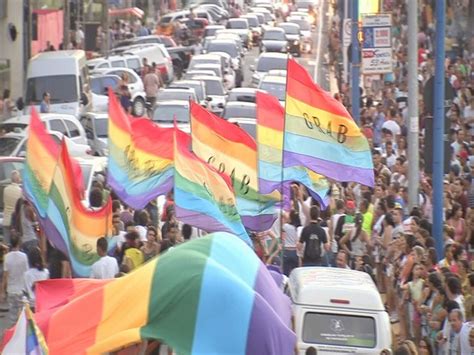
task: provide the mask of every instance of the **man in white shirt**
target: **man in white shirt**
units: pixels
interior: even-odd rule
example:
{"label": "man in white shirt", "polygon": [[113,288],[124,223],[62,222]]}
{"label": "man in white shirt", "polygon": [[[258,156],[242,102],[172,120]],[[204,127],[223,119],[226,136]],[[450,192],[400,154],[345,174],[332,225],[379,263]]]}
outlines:
{"label": "man in white shirt", "polygon": [[20,251],[20,239],[16,234],[11,236],[11,251],[5,255],[4,266],[1,294],[4,300],[6,294],[9,307],[9,320],[12,326],[16,322],[22,303],[24,284],[24,275],[29,267],[27,255]]}
{"label": "man in white shirt", "polygon": [[97,252],[100,257],[100,259],[92,265],[91,269],[91,273],[90,277],[97,279],[106,279],[113,278],[119,273],[119,269],[118,264],[116,259],[107,255],[108,244],[106,238],[102,237],[97,240]]}
{"label": "man in white shirt", "polygon": [[11,183],[5,187],[3,197],[4,214],[3,219],[3,234],[5,243],[8,244],[10,241],[10,231],[12,224],[12,215],[15,209],[16,204],[18,199],[22,197],[21,180],[20,173],[16,170],[11,171]]}
{"label": "man in white shirt", "polygon": [[449,321],[451,326],[451,330],[449,347],[450,353],[455,354],[469,355],[472,354],[472,348],[469,342],[469,336],[470,328],[469,324],[464,322],[464,318],[461,309],[453,309],[449,314]]}

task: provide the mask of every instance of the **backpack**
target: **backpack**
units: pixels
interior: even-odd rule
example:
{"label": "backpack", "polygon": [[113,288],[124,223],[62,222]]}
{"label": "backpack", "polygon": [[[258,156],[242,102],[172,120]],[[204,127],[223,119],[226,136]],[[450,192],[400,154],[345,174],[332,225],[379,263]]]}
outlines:
{"label": "backpack", "polygon": [[321,256],[321,242],[317,234],[310,234],[310,235],[307,242],[306,243],[305,252],[305,256],[306,256],[310,259],[315,260],[319,260]]}

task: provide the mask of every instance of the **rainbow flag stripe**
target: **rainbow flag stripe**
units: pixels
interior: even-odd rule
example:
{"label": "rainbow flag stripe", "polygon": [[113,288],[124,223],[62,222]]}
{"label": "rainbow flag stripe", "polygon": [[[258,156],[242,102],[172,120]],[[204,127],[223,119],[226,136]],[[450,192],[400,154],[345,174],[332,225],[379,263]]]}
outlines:
{"label": "rainbow flag stripe", "polygon": [[[161,340],[179,354],[293,354],[296,341],[295,335],[291,328],[291,311],[290,300],[280,289],[265,266],[248,246],[238,238],[222,231],[185,243],[154,259],[127,276],[118,279],[95,282],[95,287],[77,292],[70,287],[76,280],[41,281],[37,286],[44,289],[37,295],[37,305],[44,310],[34,315],[45,336],[51,354],[97,354],[115,351],[145,340]],[[66,282],[66,299],[73,297],[71,302],[61,302],[61,306],[48,309],[42,305],[45,297],[54,292],[57,298],[61,291],[59,283]],[[53,287],[47,292],[50,283]],[[141,300],[136,301],[137,294]]]}
{"label": "rainbow flag stripe", "polygon": [[26,163],[22,174],[23,182],[23,189],[25,196],[33,205],[41,218],[45,218],[48,205],[48,194],[60,152],[59,146],[46,131],[34,107],[31,111],[31,117],[28,132],[28,136],[26,152]]}
{"label": "rainbow flag stripe", "polygon": [[374,186],[374,175],[372,158],[368,141],[343,105],[313,82],[307,71],[294,60],[289,58],[287,76],[286,111],[286,118],[284,136],[284,166],[303,166],[309,169],[336,181],[353,181],[369,186]]}
{"label": "rainbow flag stripe", "polygon": [[[294,181],[304,184],[307,188],[310,194],[320,203],[322,208],[326,207],[328,203],[328,199],[329,183],[324,177],[306,168],[299,166],[292,166],[283,168],[283,137],[285,114],[284,109],[280,104],[277,98],[262,92],[257,92],[257,132],[258,154],[258,178],[259,188],[261,193],[270,193],[276,190],[281,192],[282,188],[285,195],[289,190],[289,184]],[[286,199],[290,196],[285,196]]]}
{"label": "rainbow flag stripe", "polygon": [[258,193],[257,166],[257,157],[256,144],[252,137],[241,128],[214,115],[192,101],[191,105],[192,149],[197,156],[207,162],[220,172],[230,176],[237,199],[237,209],[246,228],[255,231],[262,231],[270,229],[276,218],[275,204],[279,199],[278,195],[270,196],[264,196]]}
{"label": "rainbow flag stripe", "polygon": [[197,157],[190,151],[186,134],[176,128],[174,157],[175,163],[174,195],[176,216],[181,222],[189,224],[209,232],[224,231],[237,235],[250,245],[252,244],[246,232],[236,207],[236,201],[231,182],[228,176],[220,173],[210,165]]}
{"label": "rainbow flag stripe", "polygon": [[[86,277],[90,276],[90,266],[99,259],[96,250],[96,243],[98,238],[112,236],[112,202],[110,197],[104,206],[97,210],[88,209],[82,203],[81,198],[75,185],[75,178],[73,165],[65,143],[63,140],[59,160],[54,173],[49,195],[46,223],[44,225],[46,235],[56,247],[69,256],[73,272],[77,276]],[[113,243],[109,242],[109,247],[114,248]]]}
{"label": "rainbow flag stripe", "polygon": [[145,118],[137,119],[132,119],[124,112],[113,93],[109,91],[109,156],[107,181],[122,201],[134,208],[139,209],[143,208],[152,200],[158,196],[165,194],[172,189],[173,179],[173,129],[159,127],[150,120]]}

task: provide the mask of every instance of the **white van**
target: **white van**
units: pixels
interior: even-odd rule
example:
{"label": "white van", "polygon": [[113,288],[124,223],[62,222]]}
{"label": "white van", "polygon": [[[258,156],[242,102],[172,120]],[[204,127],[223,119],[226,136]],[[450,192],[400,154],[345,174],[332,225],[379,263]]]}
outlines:
{"label": "white van", "polygon": [[297,335],[297,344],[298,354],[305,354],[307,348],[314,347],[318,355],[327,354],[380,354],[383,350],[391,352],[391,332],[390,321],[377,288],[368,274],[357,271],[345,269],[320,267],[305,267],[293,269],[287,284],[286,291],[292,301],[292,308],[294,329]]}
{"label": "white van", "polygon": [[97,69],[110,68],[128,68],[133,70],[140,75],[142,66],[141,61],[139,57],[134,55],[117,55],[115,56],[103,57],[92,59],[87,61],[87,65],[90,72],[92,72]]}
{"label": "white van", "polygon": [[70,114],[78,118],[83,109],[83,105],[89,105],[86,96],[84,93],[84,85],[89,84],[89,80],[85,52],[81,50],[68,50],[64,51],[41,52],[30,59],[27,72],[25,103],[26,107],[26,113],[29,113],[30,108],[34,106],[39,110],[39,106],[43,98],[43,93],[48,92],[51,94],[51,112]]}

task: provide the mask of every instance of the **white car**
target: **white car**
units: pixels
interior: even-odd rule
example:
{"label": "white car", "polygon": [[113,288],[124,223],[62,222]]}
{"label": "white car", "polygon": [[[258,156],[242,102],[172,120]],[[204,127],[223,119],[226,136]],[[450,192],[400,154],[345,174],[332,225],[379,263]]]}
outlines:
{"label": "white car", "polygon": [[[20,132],[11,132],[6,134],[0,138],[0,156],[13,156],[24,157],[26,156],[27,142],[27,131],[22,131]],[[55,131],[47,131],[59,145],[64,137],[70,155],[73,157],[91,157],[92,151],[89,145],[77,143],[60,133]]]}
{"label": "white car", "polygon": [[258,88],[265,91],[271,95],[277,98],[282,106],[284,106],[286,99],[286,77],[283,76],[267,75],[260,81]]}
{"label": "white car", "polygon": [[235,87],[235,73],[233,69],[232,70],[231,57],[227,53],[221,52],[213,52],[213,53],[197,55],[193,56],[189,64],[188,70],[201,69],[205,68],[199,65],[206,64],[213,64],[218,65],[221,67],[226,84],[226,88],[229,89]]}
{"label": "white car", "polygon": [[128,88],[131,94],[132,108],[132,113],[136,116],[140,117],[145,115],[146,109],[146,95],[144,90],[144,86],[141,78],[136,72],[130,69],[126,68],[111,68],[107,69],[102,69],[94,71],[98,74],[111,75],[116,75],[120,77],[124,74],[126,74],[128,78]]}
{"label": "white car", "polygon": [[80,119],[81,123],[85,130],[88,141],[92,151],[92,155],[97,156],[108,156],[108,113],[88,113]]}
{"label": "white car", "polygon": [[[79,144],[87,144],[87,139],[85,131],[78,119],[74,116],[67,114],[60,114],[52,113],[42,114],[39,114],[40,120],[44,123],[46,130],[58,132],[67,137],[72,141]],[[22,133],[20,132],[26,131],[30,123],[31,116],[27,115],[14,117],[9,119],[0,124],[0,129],[3,129],[6,133],[13,132]]]}
{"label": "white car", "polygon": [[287,54],[281,53],[262,53],[256,60],[255,65],[249,67],[254,73],[252,77],[251,87],[258,87],[261,79],[271,70],[276,70],[274,69],[282,70],[286,70],[287,66],[287,61],[288,59]]}
{"label": "white car", "polygon": [[155,107],[152,118],[153,122],[157,123],[161,127],[173,127],[174,120],[176,120],[178,128],[185,132],[190,133],[190,120],[189,101],[185,100],[167,100],[169,101],[158,102]]}
{"label": "white car", "polygon": [[210,102],[211,104],[211,111],[219,116],[222,113],[226,99],[227,95],[226,91],[224,88],[223,83],[221,78],[214,76],[198,76],[193,76],[193,80],[199,80],[204,82],[206,88],[206,92],[209,98],[211,98]]}

